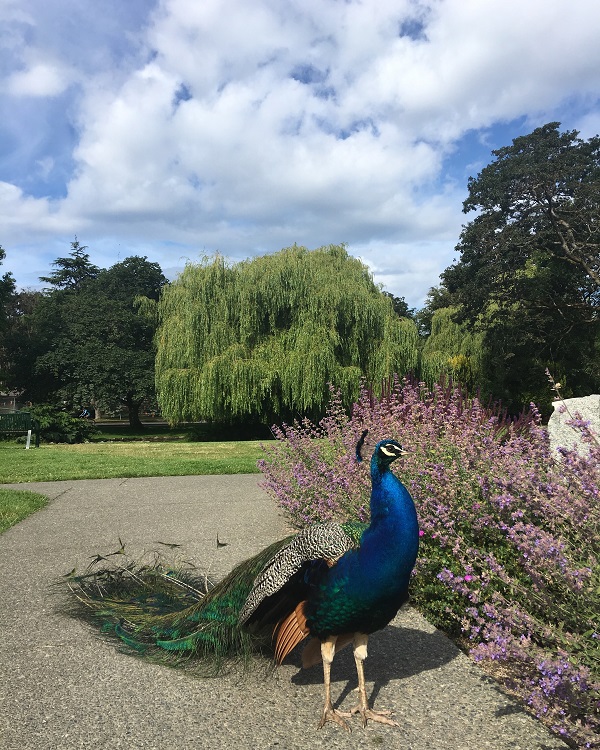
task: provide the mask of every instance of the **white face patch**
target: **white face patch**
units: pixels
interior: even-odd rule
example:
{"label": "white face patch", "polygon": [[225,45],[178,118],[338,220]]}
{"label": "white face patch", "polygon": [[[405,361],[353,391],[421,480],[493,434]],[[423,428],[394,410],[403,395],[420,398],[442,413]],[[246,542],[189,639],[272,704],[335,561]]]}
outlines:
{"label": "white face patch", "polygon": [[386,449],[386,446],[381,446],[380,449],[384,455],[391,457],[396,457],[398,454],[396,450],[392,450]]}

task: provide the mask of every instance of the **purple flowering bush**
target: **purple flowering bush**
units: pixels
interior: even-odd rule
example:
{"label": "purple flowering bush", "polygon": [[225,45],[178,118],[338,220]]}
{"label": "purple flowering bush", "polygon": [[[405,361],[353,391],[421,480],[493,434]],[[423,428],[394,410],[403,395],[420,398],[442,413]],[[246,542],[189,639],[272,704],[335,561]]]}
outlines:
{"label": "purple flowering bush", "polygon": [[332,389],[329,410],[318,426],[308,421],[274,428],[277,440],[260,463],[264,484],[296,526],[329,519],[368,518],[370,486],[368,462],[356,463],[355,445],[364,428],[376,439],[397,438],[411,453],[393,466],[413,496],[420,518],[421,547],[413,581],[412,601],[429,620],[452,636],[553,730],[575,746],[600,748],[600,450],[591,435],[589,457],[565,449],[553,457],[535,406],[515,421],[464,396],[458,388],[437,386],[430,392],[424,384],[396,380],[378,400],[365,388],[349,417],[344,411],[339,393]]}

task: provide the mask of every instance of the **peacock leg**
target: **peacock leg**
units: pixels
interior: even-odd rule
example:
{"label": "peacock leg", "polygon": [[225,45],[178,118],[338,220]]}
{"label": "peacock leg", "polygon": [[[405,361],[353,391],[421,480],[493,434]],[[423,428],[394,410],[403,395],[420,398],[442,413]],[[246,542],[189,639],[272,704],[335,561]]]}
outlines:
{"label": "peacock leg", "polygon": [[343,713],[333,708],[331,699],[330,680],[331,665],[334,659],[337,636],[329,636],[326,640],[321,642],[321,651],[323,666],[325,694],[325,702],[322,717],[317,729],[321,729],[328,720],[337,723],[347,731],[351,731],[350,727],[343,717],[349,717],[350,713]]}
{"label": "peacock leg", "polygon": [[387,711],[375,711],[370,708],[367,697],[364,674],[364,667],[363,663],[367,656],[367,651],[368,635],[360,633],[356,633],[353,641],[354,655],[358,678],[359,704],[351,710],[351,714],[359,713],[362,718],[363,726],[365,728],[369,719],[377,722],[393,726],[399,726],[398,723],[389,718],[391,712]]}

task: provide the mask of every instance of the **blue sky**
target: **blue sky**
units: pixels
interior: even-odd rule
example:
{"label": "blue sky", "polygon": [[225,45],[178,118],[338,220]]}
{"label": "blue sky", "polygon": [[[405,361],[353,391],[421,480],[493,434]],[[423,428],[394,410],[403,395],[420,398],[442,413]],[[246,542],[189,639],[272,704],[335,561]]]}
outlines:
{"label": "blue sky", "polygon": [[545,123],[556,120],[587,138],[600,133],[600,6],[596,0],[294,0],[126,0],[0,0],[0,243],[8,253],[1,271],[12,271],[19,287],[36,287],[54,259],[68,255],[75,234],[96,265],[106,268],[130,255],[145,255],[173,279],[186,263],[218,251],[234,261],[299,243],[311,248],[345,241],[351,254],[361,258],[384,288],[418,307],[455,255],[468,179],[491,160],[491,151]]}

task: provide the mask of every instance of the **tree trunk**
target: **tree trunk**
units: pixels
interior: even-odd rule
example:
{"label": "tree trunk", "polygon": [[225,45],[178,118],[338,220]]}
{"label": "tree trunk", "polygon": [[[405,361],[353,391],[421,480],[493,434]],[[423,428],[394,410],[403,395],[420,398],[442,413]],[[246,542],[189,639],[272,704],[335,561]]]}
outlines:
{"label": "tree trunk", "polygon": [[138,429],[143,429],[144,427],[139,415],[139,411],[143,400],[133,398],[133,394],[128,393],[125,400],[128,409],[129,423],[131,428]]}

